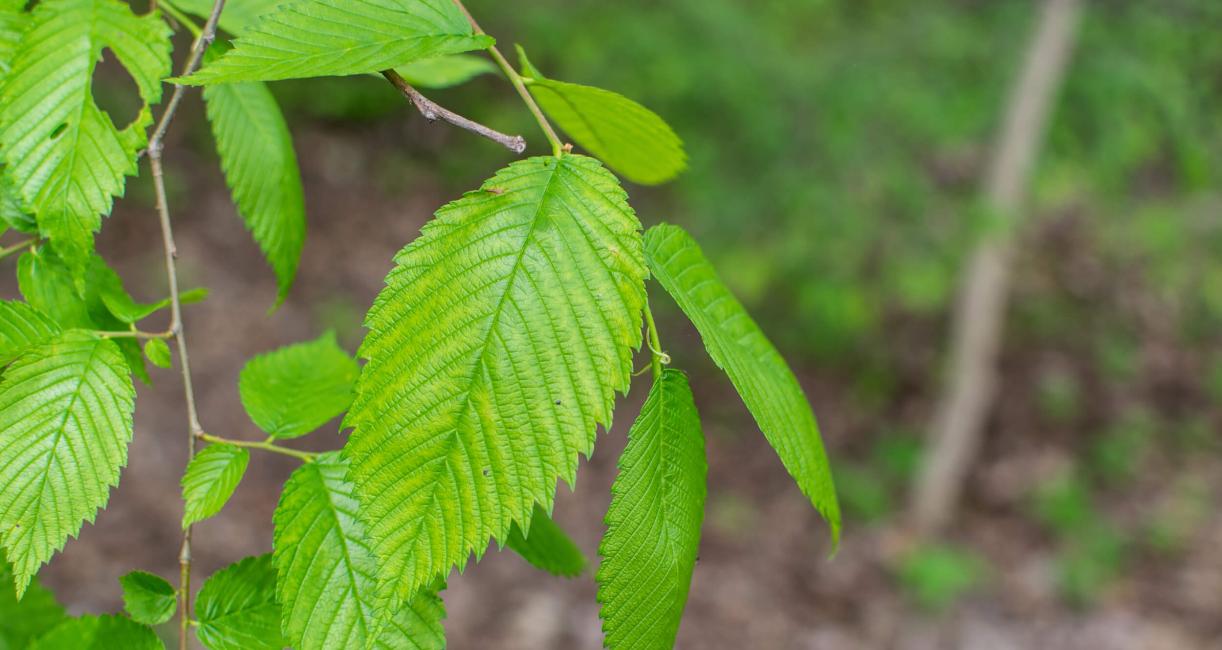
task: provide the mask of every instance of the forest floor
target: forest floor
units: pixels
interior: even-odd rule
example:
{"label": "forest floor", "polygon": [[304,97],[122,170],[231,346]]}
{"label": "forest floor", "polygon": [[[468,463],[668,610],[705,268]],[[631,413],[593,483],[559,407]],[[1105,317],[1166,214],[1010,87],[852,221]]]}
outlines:
{"label": "forest floor", "polygon": [[[969,499],[951,538],[981,555],[991,568],[986,581],[943,612],[923,611],[906,595],[895,575],[896,535],[888,519],[867,525],[848,519],[840,551],[832,558],[827,528],[801,496],[725,381],[702,360],[691,329],[672,319],[661,324],[676,357],[691,373],[707,429],[710,485],[703,544],[677,647],[690,650],[941,649],[1180,649],[1222,647],[1222,513],[1212,509],[1181,549],[1170,558],[1138,552],[1123,573],[1086,608],[1068,607],[1056,586],[1056,541],[1030,515],[1025,496],[1068,460],[1073,447],[1064,431],[1045,433],[1023,414],[1033,398],[1025,358],[1008,359],[1004,396],[982,459],[970,478]],[[417,178],[385,152],[362,152],[359,142],[404,142],[412,132],[384,126],[363,134],[311,126],[296,134],[307,194],[309,231],[297,284],[286,304],[269,316],[276,284],[232,209],[213,160],[171,143],[166,153],[184,286],[211,288],[209,300],[187,308],[186,324],[203,425],[210,433],[249,440],[258,436],[239,405],[236,383],[241,365],[252,355],[335,328],[349,350],[360,341],[359,318],[380,287],[394,255],[446,197],[426,173]],[[117,577],[135,567],[173,577],[180,531],[177,481],[184,457],[185,421],[177,372],[153,369],[154,385],[140,387],[130,464],[108,507],[46,570],[43,578],[74,611],[114,611],[121,607]],[[592,650],[601,646],[593,574],[565,581],[536,572],[511,553],[492,553],[451,582],[446,594],[450,648],[465,649]],[[287,459],[257,455],[231,503],[219,516],[196,527],[195,581],[241,557],[271,550],[271,517],[283,481],[295,465]],[[594,560],[617,458],[645,387],[639,383],[622,403],[612,431],[600,435],[597,452],[580,470],[575,493],[562,485],[555,517]],[[99,245],[140,299],[154,298],[165,287],[156,221],[142,176],[106,226]],[[834,371],[807,368],[800,372],[828,441],[833,461],[858,453],[879,421],[851,404]],[[1151,477],[1105,498],[1102,506],[1120,517],[1158,498],[1164,482]],[[1156,469],[1164,477],[1188,473],[1205,478],[1209,504],[1222,496],[1220,463],[1212,454]],[[927,387],[903,405],[888,406],[922,427],[932,392]],[[333,425],[301,443],[311,449],[339,448],[344,441]],[[931,351],[938,341],[915,341]]]}

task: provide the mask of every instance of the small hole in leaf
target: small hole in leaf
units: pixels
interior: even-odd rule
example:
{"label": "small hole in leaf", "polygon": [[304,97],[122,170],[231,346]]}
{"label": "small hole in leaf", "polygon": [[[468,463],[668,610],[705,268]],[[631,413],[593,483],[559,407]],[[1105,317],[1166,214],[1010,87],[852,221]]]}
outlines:
{"label": "small hole in leaf", "polygon": [[65,131],[67,127],[67,122],[61,123],[50,133],[49,139],[53,140],[59,137]]}
{"label": "small hole in leaf", "polygon": [[137,118],[143,105],[136,82],[118,60],[108,47],[103,50],[100,60],[94,70],[92,81],[92,96],[99,108],[108,115],[116,128],[123,129]]}

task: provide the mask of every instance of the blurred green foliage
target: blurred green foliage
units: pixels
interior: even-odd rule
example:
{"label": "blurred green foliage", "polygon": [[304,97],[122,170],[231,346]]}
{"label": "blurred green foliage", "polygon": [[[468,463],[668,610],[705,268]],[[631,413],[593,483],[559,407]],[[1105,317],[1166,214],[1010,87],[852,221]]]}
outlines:
{"label": "blurred green foliage", "polygon": [[909,551],[901,560],[897,573],[899,581],[905,592],[919,607],[928,611],[937,612],[943,611],[985,580],[989,572],[988,563],[971,549],[947,544],[925,544]]}

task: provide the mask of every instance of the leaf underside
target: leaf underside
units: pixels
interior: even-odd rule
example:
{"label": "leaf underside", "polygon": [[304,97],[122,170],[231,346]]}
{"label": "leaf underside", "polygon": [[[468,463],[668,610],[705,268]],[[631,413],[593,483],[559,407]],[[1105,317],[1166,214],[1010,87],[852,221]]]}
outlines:
{"label": "leaf underside", "polygon": [[69,536],[77,535],[83,522],[92,522],[98,510],[107,502],[110,489],[118,483],[120,471],[126,464],[127,448],[132,436],[132,414],[135,394],[126,363],[114,342],[70,330],[23,355],[6,370],[0,385],[0,542],[13,569],[17,593],[22,593],[42,564],[63,547]]}
{"label": "leaf underside", "polygon": [[348,0],[342,3],[325,0],[298,0],[280,5],[274,12],[265,15],[236,40],[234,49],[183,81],[195,85],[241,81],[259,81],[375,73],[422,59],[486,48],[494,42],[490,37],[474,34],[468,22],[451,0]]}
{"label": "leaf underside", "polygon": [[632,351],[640,345],[645,278],[639,224],[615,178],[593,159],[569,155],[521,160],[500,171],[479,189],[442,208],[417,240],[403,250],[365,322],[370,331],[359,353],[369,361],[358,382],[357,398],[345,424],[356,428],[346,448],[375,551],[399,598],[407,595],[484,552],[491,538],[504,540],[515,522],[528,528],[536,502],[550,510],[558,477],[573,482],[579,454],[591,453],[597,425],[610,426],[615,391],[625,391],[630,381]]}
{"label": "leaf underside", "polygon": [[596,576],[606,646],[612,650],[648,650],[673,647],[687,597],[698,551],[705,498],[707,466],[700,421],[686,377],[677,370],[665,369],[653,386],[637,420],[628,434],[629,442],[619,460],[619,473],[612,487],[612,500],[606,516],[607,531],[599,549],[602,560]]}
{"label": "leaf underside", "polygon": [[514,525],[505,543],[510,548],[535,567],[561,577],[576,577],[584,571],[587,560],[580,550],[563,529],[541,508],[536,506],[528,532],[524,534],[519,526]]}
{"label": "leaf underside", "polygon": [[830,525],[834,542],[838,540],[840,528],[840,512],[832,477],[814,415],[797,380],[782,357],[718,276],[696,242],[681,228],[666,223],[651,228],[645,236],[647,257],[652,273],[696,327],[713,361],[726,372],[765,436],[803,492]]}
{"label": "leaf underside", "polygon": [[256,82],[217,85],[206,88],[203,93],[207,118],[211,126],[222,168],[239,214],[275,272],[278,286],[277,304],[285,299],[295,277],[304,241],[306,227],[303,189],[291,135],[280,108],[266,85]]}
{"label": "leaf underside", "polygon": [[[83,273],[102,214],[110,213],[113,197],[123,194],[125,176],[136,173],[136,153],[146,142],[145,128],[153,121],[149,107],[161,98],[161,80],[170,72],[170,28],[156,15],[135,16],[127,5],[116,0],[44,0],[33,9],[30,27],[24,32],[0,94],[0,147],[3,151],[5,171],[21,201],[35,213],[40,232],[50,240],[78,278]],[[115,56],[131,75],[143,103],[134,121],[120,129],[94,101],[92,87],[94,69],[104,50]]]}
{"label": "leaf underside", "polygon": [[362,649],[370,646],[370,636],[376,633],[375,648],[401,648],[415,650],[439,650],[446,645],[441,623],[445,610],[433,589],[417,593],[407,605],[397,608],[391,621],[383,620],[378,598],[377,563],[364,525],[358,517],[359,505],[347,475],[348,463],[337,453],[326,453],[296,470],[286,484],[275,514],[274,558],[278,574],[277,593],[282,606],[282,625],[286,638],[297,650]]}

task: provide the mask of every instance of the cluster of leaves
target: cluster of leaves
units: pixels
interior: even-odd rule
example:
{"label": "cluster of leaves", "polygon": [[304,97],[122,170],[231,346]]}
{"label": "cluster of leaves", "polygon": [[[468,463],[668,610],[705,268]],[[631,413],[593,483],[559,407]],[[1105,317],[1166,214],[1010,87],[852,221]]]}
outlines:
{"label": "cluster of leaves", "polygon": [[[203,584],[190,614],[199,640],[209,649],[442,648],[445,579],[497,542],[556,575],[579,575],[587,560],[549,516],[560,478],[573,485],[579,457],[592,453],[598,427],[610,428],[616,395],[632,384],[634,355],[646,341],[654,382],[619,463],[596,580],[608,648],[658,648],[673,645],[697,555],[705,494],[704,439],[686,375],[670,368],[649,309],[646,282],[652,276],[686,313],[800,488],[839,534],[839,509],[814,416],[792,372],[686,232],[672,224],[643,229],[613,171],[639,183],[664,183],[686,166],[682,141],[658,115],[611,91],[548,79],[521,54],[521,73],[503,64],[503,72],[594,159],[553,142],[554,154],[517,161],[446,207],[399,254],[369,315],[359,364],[328,335],[251,359],[238,379],[242,405],[268,439],[246,443],[200,434],[209,444],[192,459],[183,477],[184,529],[219,513],[243,478],[252,449],[287,454],[303,461],[285,485],[274,519],[273,551],[221,569]],[[0,383],[0,544],[18,599],[0,601],[2,639],[11,647],[161,647],[150,626],[168,621],[188,598],[159,576],[136,572],[122,579],[127,616],[68,618],[33,580],[40,567],[103,508],[126,462],[135,398],[132,375],[148,380],[143,357],[163,367],[172,363],[166,333],[144,332],[137,324],[169,304],[136,302],[93,248],[93,236],[137,164],[169,66],[171,24],[157,11],[138,16],[119,0],[44,0],[27,12],[24,2],[2,0],[0,119],[5,222],[31,237],[15,248],[22,301],[0,303],[0,354],[7,365]],[[450,85],[488,70],[462,53],[495,47],[452,0],[393,0],[341,3],[325,0],[239,3],[220,17],[220,27],[235,40],[213,45],[202,68],[171,80],[201,87],[223,169],[236,206],[278,277],[280,301],[291,287],[304,239],[304,203],[289,131],[266,81],[396,71],[414,83]],[[92,99],[93,70],[104,50],[111,51],[137,82],[142,105],[136,120],[120,129]],[[341,416],[352,433],[344,450],[315,454],[282,447]],[[163,0],[163,9],[188,28],[212,10],[204,0]]]}

